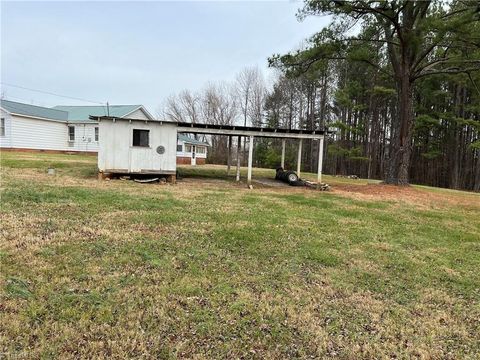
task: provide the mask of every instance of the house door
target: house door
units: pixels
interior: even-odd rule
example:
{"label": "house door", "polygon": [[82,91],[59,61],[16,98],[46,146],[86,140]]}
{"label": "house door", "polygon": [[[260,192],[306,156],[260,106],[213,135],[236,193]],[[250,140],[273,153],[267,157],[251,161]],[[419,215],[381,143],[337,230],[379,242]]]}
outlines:
{"label": "house door", "polygon": [[196,146],[192,146],[191,164],[192,165],[196,165]]}

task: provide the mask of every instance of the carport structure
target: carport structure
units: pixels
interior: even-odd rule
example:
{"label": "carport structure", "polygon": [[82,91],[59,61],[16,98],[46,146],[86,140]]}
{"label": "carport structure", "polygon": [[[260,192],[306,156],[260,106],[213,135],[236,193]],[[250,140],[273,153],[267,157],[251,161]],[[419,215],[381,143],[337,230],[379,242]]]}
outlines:
{"label": "carport structure", "polygon": [[[225,135],[229,137],[228,146],[228,163],[230,166],[231,160],[232,137],[237,136],[240,144],[241,137],[249,138],[248,168],[247,175],[247,182],[250,186],[252,181],[253,147],[255,137],[278,138],[282,139],[282,144],[281,167],[284,168],[285,162],[285,148],[287,139],[298,139],[297,175],[300,177],[301,170],[302,148],[304,138],[305,139],[319,140],[318,155],[317,182],[322,183],[322,177],[323,153],[325,130],[313,130],[281,129],[241,126],[229,125],[198,124],[179,122],[177,126],[177,132],[182,133],[189,133],[211,135]],[[240,157],[237,153],[237,159],[236,170],[237,182],[240,178]]]}

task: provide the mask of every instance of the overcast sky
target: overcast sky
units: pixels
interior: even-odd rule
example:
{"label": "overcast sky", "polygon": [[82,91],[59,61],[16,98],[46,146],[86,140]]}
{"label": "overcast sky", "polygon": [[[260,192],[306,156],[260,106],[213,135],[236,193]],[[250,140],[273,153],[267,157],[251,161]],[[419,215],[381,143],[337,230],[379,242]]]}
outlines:
{"label": "overcast sky", "polygon": [[89,105],[82,102],[4,85],[10,84],[68,96],[113,104],[143,104],[154,113],[168,96],[187,88],[194,90],[201,89],[209,81],[232,80],[244,66],[258,66],[268,76],[267,57],[275,53],[284,53],[298,46],[303,40],[321,29],[327,22],[328,18],[312,17],[300,23],[294,15],[302,3],[297,1],[255,2],[10,2],[1,1],[1,71],[2,93],[6,99],[46,106],[60,104]]}

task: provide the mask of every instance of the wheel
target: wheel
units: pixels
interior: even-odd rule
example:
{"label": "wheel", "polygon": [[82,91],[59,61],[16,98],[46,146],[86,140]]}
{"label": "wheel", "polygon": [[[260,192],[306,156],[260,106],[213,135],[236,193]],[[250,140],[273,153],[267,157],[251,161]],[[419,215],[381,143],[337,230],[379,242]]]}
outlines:
{"label": "wheel", "polygon": [[294,172],[290,172],[287,174],[287,178],[290,183],[293,182],[299,181],[298,180],[298,176]]}

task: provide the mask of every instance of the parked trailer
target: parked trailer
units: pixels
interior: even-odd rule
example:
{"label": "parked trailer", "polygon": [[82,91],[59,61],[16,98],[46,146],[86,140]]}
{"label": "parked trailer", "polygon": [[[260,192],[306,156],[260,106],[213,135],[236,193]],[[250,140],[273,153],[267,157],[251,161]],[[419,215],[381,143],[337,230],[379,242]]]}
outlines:
{"label": "parked trailer", "polygon": [[328,184],[320,183],[316,183],[305,180],[300,179],[297,174],[293,171],[287,171],[280,167],[276,169],[276,174],[275,179],[287,183],[292,186],[303,186],[317,189],[322,191],[326,191],[330,190],[330,186]]}
{"label": "parked trailer", "polygon": [[304,181],[299,178],[297,174],[293,171],[289,171],[285,170],[281,167],[280,167],[276,169],[276,174],[275,179],[278,180],[285,182],[292,186],[305,186],[306,184]]}

